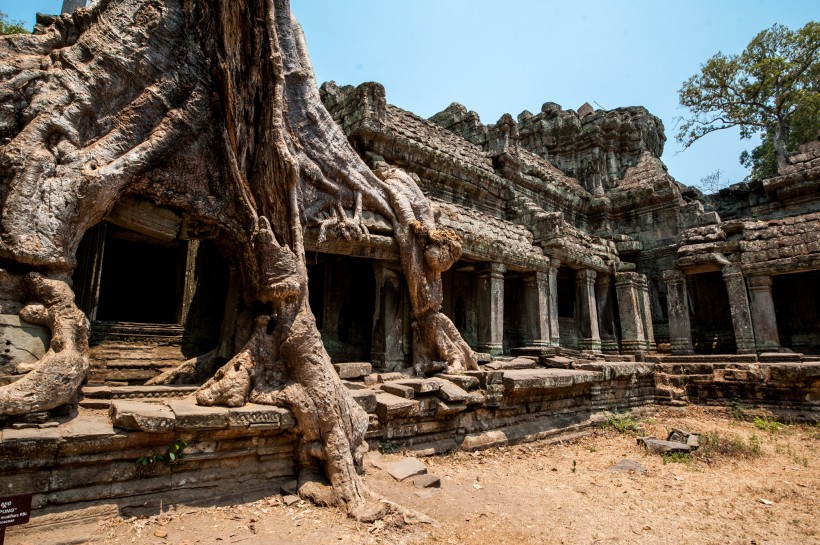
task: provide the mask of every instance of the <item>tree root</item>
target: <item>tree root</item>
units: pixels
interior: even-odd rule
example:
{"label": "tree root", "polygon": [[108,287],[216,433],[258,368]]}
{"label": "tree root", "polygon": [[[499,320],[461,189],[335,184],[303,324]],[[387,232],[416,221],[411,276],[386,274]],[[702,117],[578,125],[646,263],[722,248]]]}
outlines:
{"label": "tree root", "polygon": [[20,311],[20,315],[25,321],[49,327],[52,333],[49,349],[42,359],[34,365],[35,369],[19,380],[0,388],[0,414],[17,415],[48,410],[70,402],[85,379],[90,365],[86,356],[88,349],[88,322],[85,316],[74,304],[74,294],[65,281],[47,278],[37,273],[30,273],[25,280],[26,286],[39,303],[29,304]]}

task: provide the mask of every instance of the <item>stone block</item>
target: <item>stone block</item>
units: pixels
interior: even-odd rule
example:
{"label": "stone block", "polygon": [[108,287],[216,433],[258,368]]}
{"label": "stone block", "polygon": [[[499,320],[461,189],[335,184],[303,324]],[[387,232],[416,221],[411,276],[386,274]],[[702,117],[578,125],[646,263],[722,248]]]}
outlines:
{"label": "stone block", "polygon": [[643,446],[648,452],[656,454],[690,453],[693,448],[686,444],[675,441],[671,441],[661,440],[650,437],[637,438],[637,443]]}
{"label": "stone block", "polygon": [[476,376],[462,375],[452,375],[442,374],[437,377],[453,383],[465,390],[472,390],[479,387],[479,380]]}
{"label": "stone block", "polygon": [[628,459],[623,459],[608,469],[609,472],[622,473],[632,473],[642,475],[646,474],[646,468],[639,463]]}
{"label": "stone block", "polygon": [[412,388],[415,393],[428,393],[438,391],[440,388],[440,382],[434,379],[412,378],[398,381],[396,383]]}
{"label": "stone block", "polygon": [[133,401],[125,400],[114,400],[111,405],[109,412],[113,425],[123,429],[153,433],[173,431],[175,425],[175,413],[164,405]]}
{"label": "stone block", "polygon": [[519,357],[508,361],[495,361],[485,366],[489,369],[496,370],[532,369],[537,368],[537,362],[535,359],[524,357]]}
{"label": "stone block", "polygon": [[449,402],[463,403],[467,400],[469,393],[454,383],[441,379],[437,379],[440,387],[436,393],[437,396],[442,399]]}
{"label": "stone block", "polygon": [[426,474],[427,473],[427,469],[426,465],[415,457],[407,457],[392,463],[385,464],[384,468],[392,477],[398,481],[402,481],[410,477]]}
{"label": "stone block", "polygon": [[420,488],[440,488],[441,484],[440,478],[434,475],[428,473],[428,474],[421,475],[414,477],[412,481],[415,487]]}
{"label": "stone block", "polygon": [[397,396],[386,392],[381,392],[376,395],[376,404],[377,402],[376,412],[380,421],[384,422],[400,416],[410,416],[418,411],[418,402]]}
{"label": "stone block", "polygon": [[519,370],[505,371],[503,382],[506,390],[514,392],[518,390],[537,389],[566,388],[578,384],[593,381],[601,375],[595,372],[585,371],[554,369],[535,369],[533,370]]}
{"label": "stone block", "polygon": [[413,399],[415,393],[412,387],[397,382],[389,381],[391,382],[386,382],[380,385],[380,389],[383,391],[405,399]]}
{"label": "stone block", "polygon": [[370,374],[372,371],[372,365],[367,362],[347,362],[345,363],[339,363],[333,364],[340,378],[345,379],[356,378],[360,378]]}
{"label": "stone block", "polygon": [[284,423],[286,428],[291,426],[286,425],[292,422],[292,416],[289,410],[285,408],[274,406],[253,404],[249,403],[244,406],[227,409],[228,413],[228,427],[233,428],[245,428],[254,425],[265,424],[267,429],[280,429]]}
{"label": "stone block", "polygon": [[60,426],[59,431],[62,438],[66,440],[75,440],[98,439],[114,436],[115,434],[111,420],[100,416],[84,415],[76,418]]}
{"label": "stone block", "polygon": [[572,368],[575,362],[573,359],[561,356],[553,356],[544,360],[546,365],[550,367],[568,369]]}
{"label": "stone block", "polygon": [[212,407],[200,406],[192,399],[185,399],[183,400],[172,400],[167,402],[168,407],[173,411],[176,421],[175,430],[224,429],[228,427],[229,417],[229,413],[228,409],[221,407]]}
{"label": "stone block", "polygon": [[353,390],[349,392],[351,396],[359,405],[364,411],[371,414],[376,412],[377,403],[376,402],[376,398],[377,392],[369,389],[362,389],[360,390]]}
{"label": "stone block", "polygon": [[441,400],[437,400],[437,408],[436,415],[440,417],[445,416],[451,416],[459,413],[465,411],[467,407],[466,403],[462,402],[446,402]]}

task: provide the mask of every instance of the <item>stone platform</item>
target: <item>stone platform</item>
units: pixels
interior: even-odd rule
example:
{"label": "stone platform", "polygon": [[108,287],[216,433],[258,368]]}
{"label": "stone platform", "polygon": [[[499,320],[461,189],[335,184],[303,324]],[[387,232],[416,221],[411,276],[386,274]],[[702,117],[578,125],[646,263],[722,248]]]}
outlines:
{"label": "stone platform", "polygon": [[[244,501],[278,492],[282,483],[296,477],[294,419],[287,408],[251,405],[240,408],[200,407],[190,401],[191,387],[84,387],[78,413],[20,429],[3,429],[0,435],[0,479],[7,494],[34,493],[34,516],[61,517],[76,510],[105,508],[125,515],[156,512],[161,504],[207,504]],[[658,404],[715,404],[735,402],[761,407],[788,418],[820,421],[820,361],[763,361],[753,356],[719,358],[654,356],[640,362],[582,359],[553,362],[561,367],[544,368],[547,357],[531,368],[493,369],[487,367],[462,375],[415,378],[396,373],[375,373],[346,380],[352,396],[370,416],[367,438],[373,450],[385,445],[422,454],[477,449],[536,440],[577,435],[604,418],[604,412],[636,411]],[[167,454],[170,445],[184,440],[184,464],[136,464],[139,458]],[[87,405],[90,400],[104,404],[104,408]]]}

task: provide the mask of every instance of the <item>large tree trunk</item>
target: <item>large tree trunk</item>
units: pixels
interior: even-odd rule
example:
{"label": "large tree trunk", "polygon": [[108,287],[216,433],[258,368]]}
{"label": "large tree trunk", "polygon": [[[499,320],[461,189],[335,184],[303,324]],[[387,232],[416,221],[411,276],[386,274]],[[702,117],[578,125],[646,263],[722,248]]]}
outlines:
{"label": "large tree trunk", "polygon": [[[126,195],[147,199],[185,214],[190,221],[218,230],[218,240],[242,273],[243,307],[256,315],[256,324],[243,348],[196,393],[197,403],[236,406],[248,402],[286,404],[294,410],[300,436],[300,492],[322,503],[341,503],[358,519],[383,515],[385,505],[371,502],[356,471],[366,450],[367,416],[350,397],[332,367],[308,304],[302,226],[317,223],[341,236],[367,237],[359,218],[363,208],[376,211],[392,219],[411,293],[420,360],[447,360],[453,372],[475,366],[474,355],[448,319],[441,314],[441,275],[461,254],[460,242],[452,232],[437,230],[429,204],[411,178],[395,168],[375,176],[356,155],[321,104],[302,35],[286,0],[99,0],[93,8],[60,17],[36,35],[0,38],[0,252],[11,277],[37,271],[27,280],[36,304],[26,306],[21,316],[52,328],[51,350],[29,377],[0,389],[0,414],[18,414],[51,408],[69,401],[87,371],[87,324],[68,286],[80,237]],[[329,489],[316,483],[322,472],[332,485]],[[8,292],[5,296],[29,303],[28,296]],[[355,209],[353,219],[346,216],[344,207]]]}

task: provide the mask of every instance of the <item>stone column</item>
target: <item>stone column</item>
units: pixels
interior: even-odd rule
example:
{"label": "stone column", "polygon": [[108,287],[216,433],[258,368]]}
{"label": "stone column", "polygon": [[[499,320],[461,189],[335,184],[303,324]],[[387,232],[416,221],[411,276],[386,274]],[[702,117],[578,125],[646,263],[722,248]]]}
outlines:
{"label": "stone column", "polygon": [[615,273],[617,295],[622,336],[621,343],[621,349],[623,354],[639,354],[646,352],[646,344],[637,286],[637,280],[638,274],[633,272]]}
{"label": "stone column", "polygon": [[561,263],[559,259],[553,258],[550,261],[550,267],[548,275],[548,310],[549,316],[548,321],[549,325],[550,345],[554,347],[559,347],[560,343],[557,292],[557,279],[558,273]]}
{"label": "stone column", "polygon": [[779,336],[771,287],[773,282],[771,276],[760,275],[747,277],[749,289],[752,319],[757,351],[762,352],[780,350]]}
{"label": "stone column", "polygon": [[647,351],[654,352],[658,349],[654,337],[654,329],[651,311],[651,304],[649,292],[648,281],[645,275],[639,274],[637,278],[636,284],[639,300],[640,311],[643,323],[646,346]]}
{"label": "stone column", "polygon": [[694,353],[691,338],[691,326],[689,314],[688,295],[686,277],[680,270],[668,270],[661,273],[667,285],[667,303],[671,354],[676,355],[688,355]]}
{"label": "stone column", "polygon": [[405,317],[405,290],[402,273],[385,261],[373,261],[376,293],[371,348],[371,361],[375,368],[387,371],[401,369],[404,365],[411,342],[406,336]]}
{"label": "stone column", "polygon": [[533,272],[525,275],[523,279],[525,299],[524,303],[526,315],[528,342],[531,346],[546,347],[550,345],[548,286],[549,282],[549,274],[545,272]]}
{"label": "stone column", "polygon": [[504,286],[504,274],[506,269],[503,263],[487,263],[477,269],[477,296],[478,340],[477,347],[480,352],[485,352],[495,355],[501,354],[503,350]]}
{"label": "stone column", "polygon": [[579,344],[581,351],[600,354],[601,348],[601,341],[599,331],[595,286],[596,272],[591,269],[584,269],[576,271],[576,279],[579,314],[579,322],[578,326],[580,335]]}
{"label": "stone column", "polygon": [[613,309],[613,302],[610,296],[610,286],[611,282],[610,275],[606,274],[601,274],[597,277],[595,286],[596,292],[597,309],[599,321],[599,329],[601,340],[601,348],[604,353],[617,354],[619,350],[616,332]]}
{"label": "stone column", "polygon": [[727,290],[737,349],[739,354],[756,352],[755,339],[745,281],[739,265],[735,264],[731,264],[723,266],[722,273]]}

